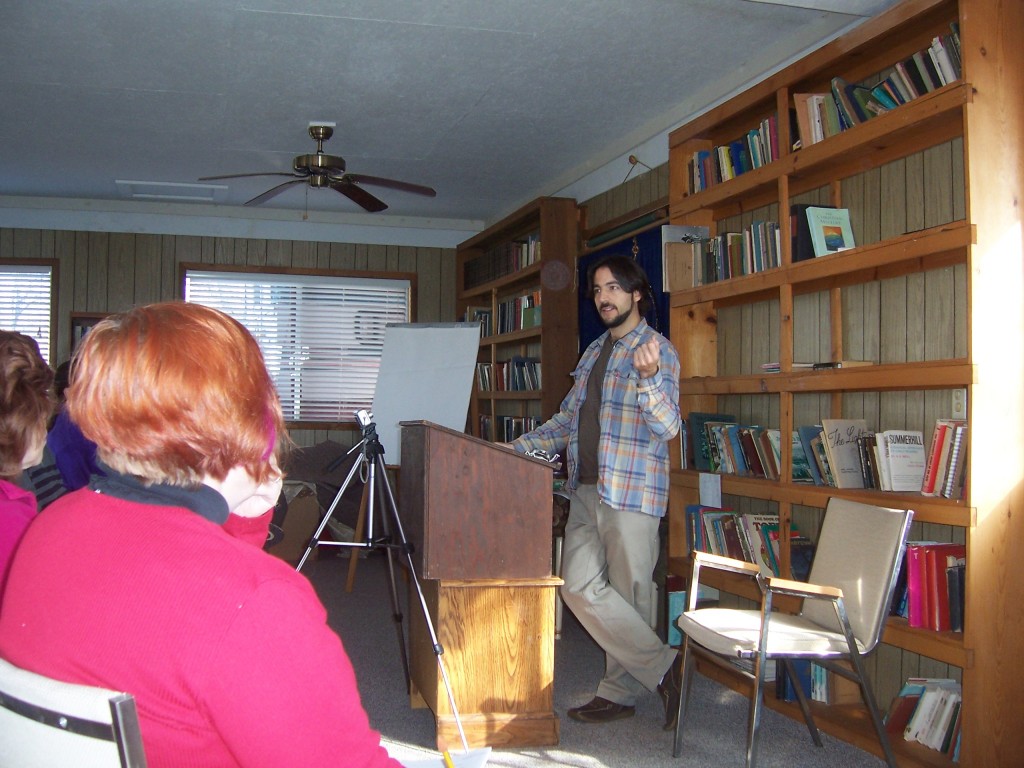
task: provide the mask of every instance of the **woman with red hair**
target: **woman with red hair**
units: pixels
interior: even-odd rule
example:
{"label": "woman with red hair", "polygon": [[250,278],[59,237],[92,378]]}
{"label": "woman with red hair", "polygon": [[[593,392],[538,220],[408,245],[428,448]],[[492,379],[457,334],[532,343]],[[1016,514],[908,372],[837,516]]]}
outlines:
{"label": "woman with red hair", "polygon": [[277,459],[287,440],[279,401],[255,340],[240,324],[221,312],[195,304],[170,302],[142,307],[103,320],[90,331],[77,355],[67,398],[69,415],[96,446],[106,477],[92,477],[89,486],[58,499],[29,527],[13,563],[0,621],[0,655],[15,664],[53,678],[127,691],[136,697],[145,750],[150,766],[399,766],[386,753],[361,704],[352,667],[339,639],[326,625],[326,612],[307,580],[282,561],[261,551],[282,481]]}
{"label": "woman with red hair", "polygon": [[45,443],[47,422],[53,407],[50,392],[54,374],[42,357],[35,340],[18,332],[0,331],[0,596],[2,596],[8,570],[13,553],[29,524],[38,512],[35,496],[14,483],[23,470],[40,463]]}

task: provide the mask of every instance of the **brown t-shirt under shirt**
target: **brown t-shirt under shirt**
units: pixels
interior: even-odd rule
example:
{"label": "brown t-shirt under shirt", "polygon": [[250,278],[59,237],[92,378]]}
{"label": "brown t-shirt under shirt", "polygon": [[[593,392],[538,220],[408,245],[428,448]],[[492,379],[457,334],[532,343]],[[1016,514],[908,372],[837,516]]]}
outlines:
{"label": "brown t-shirt under shirt", "polygon": [[614,341],[609,334],[587,380],[587,392],[580,412],[578,436],[578,450],[579,484],[596,484],[598,480],[599,463],[598,458],[598,448],[600,433],[600,410],[602,395],[603,382]]}

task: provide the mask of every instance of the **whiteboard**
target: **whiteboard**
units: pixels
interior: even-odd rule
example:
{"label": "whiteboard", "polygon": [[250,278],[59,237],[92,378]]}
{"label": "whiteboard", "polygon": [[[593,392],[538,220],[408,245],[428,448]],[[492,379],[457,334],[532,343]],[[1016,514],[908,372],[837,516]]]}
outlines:
{"label": "whiteboard", "polygon": [[480,323],[454,323],[393,323],[386,326],[381,362],[372,405],[372,413],[387,465],[400,465],[400,421],[426,420],[460,432],[465,429],[480,340]]}

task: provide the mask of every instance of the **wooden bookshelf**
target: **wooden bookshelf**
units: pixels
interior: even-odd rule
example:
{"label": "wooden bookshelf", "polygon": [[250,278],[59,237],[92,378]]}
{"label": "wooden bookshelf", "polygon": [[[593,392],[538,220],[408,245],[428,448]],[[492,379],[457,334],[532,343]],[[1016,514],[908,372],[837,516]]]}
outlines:
{"label": "wooden bookshelf", "polygon": [[[948,417],[952,392],[967,390],[970,437],[965,498],[959,500],[866,490],[852,490],[722,475],[724,503],[741,512],[777,512],[784,529],[795,523],[812,535],[831,496],[915,510],[913,537],[960,541],[968,545],[965,632],[927,632],[893,618],[872,661],[874,687],[882,711],[908,676],[954,677],[962,681],[964,717],[960,764],[967,766],[1012,765],[1024,748],[1024,730],[1015,726],[1014,703],[1024,697],[1024,676],[1015,654],[1024,625],[1017,597],[1024,587],[1024,521],[1024,291],[1020,201],[1024,198],[1024,78],[1024,54],[1014,31],[1024,28],[1024,5],[986,0],[906,0],[671,133],[669,141],[670,223],[708,226],[712,232],[738,231],[755,220],[777,220],[782,232],[782,267],[672,293],[670,334],[681,356],[681,410],[733,413],[743,422],[780,428],[783,434],[823,418],[864,418],[872,430],[916,429],[927,439],[936,418]],[[804,148],[794,149],[789,117],[795,93],[826,92],[832,76],[872,84],[892,66],[950,30],[952,21],[960,24],[962,78],[865,122]],[[781,157],[764,166],[697,192],[690,192],[693,152],[727,144],[773,115],[777,118]],[[791,262],[789,209],[796,202],[850,208],[858,248],[807,261]],[[684,506],[699,500],[699,475],[677,467],[671,474],[669,571],[689,575]],[[815,706],[822,729],[877,754],[880,748],[865,716],[854,708]],[[893,744],[901,765],[946,766],[951,761],[934,751],[903,742]],[[833,370],[793,370],[793,361],[846,359],[871,360],[875,365]],[[747,586],[723,578],[714,584],[731,600],[758,598]],[[727,671],[700,669],[738,690],[746,690]],[[790,477],[791,449],[783,440],[782,477]],[[769,705],[799,719],[798,709],[774,699]],[[788,536],[780,536],[782,567],[788,570]],[[781,373],[764,374],[760,364],[780,361]]]}
{"label": "wooden bookshelf", "polygon": [[[575,263],[578,251],[579,213],[575,201],[567,198],[539,198],[457,247],[457,316],[463,320],[469,307],[487,307],[492,313],[492,333],[481,338],[478,362],[495,367],[515,357],[526,357],[540,362],[541,388],[522,390],[481,389],[478,381],[474,382],[468,425],[470,433],[481,438],[481,417],[488,417],[495,426],[494,440],[503,441],[499,423],[503,417],[532,418],[539,424],[554,414],[572,384],[570,375],[578,358],[577,341],[578,332]],[[533,294],[540,298],[541,320],[539,325],[498,332],[497,320],[501,303],[525,294]],[[502,260],[509,244],[532,240],[539,244],[539,258],[523,266],[514,261],[488,267],[488,261]]]}

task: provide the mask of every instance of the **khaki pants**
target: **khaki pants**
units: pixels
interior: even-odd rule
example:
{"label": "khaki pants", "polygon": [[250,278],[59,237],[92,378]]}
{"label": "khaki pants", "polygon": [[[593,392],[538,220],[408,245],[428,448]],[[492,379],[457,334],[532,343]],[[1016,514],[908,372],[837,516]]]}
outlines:
{"label": "khaki pants", "polygon": [[571,494],[570,512],[565,531],[562,571],[564,582],[561,592],[564,602],[606,654],[606,672],[595,695],[623,705],[634,705],[643,688],[654,691],[675,658],[677,651],[663,643],[648,623],[653,607],[653,573],[659,550],[659,518],[644,514],[616,510],[599,501],[596,485],[584,485]]}

